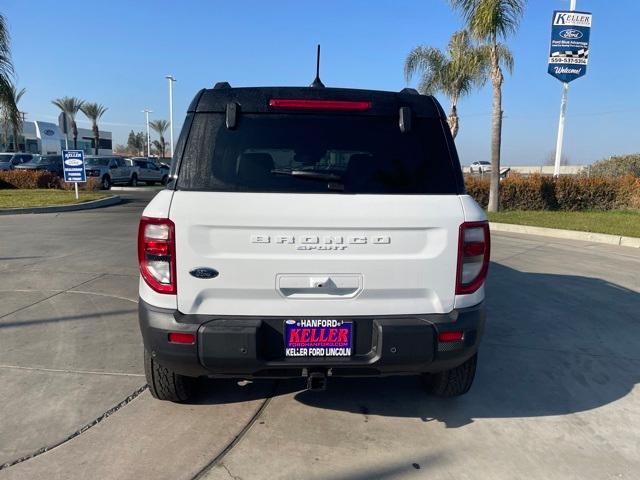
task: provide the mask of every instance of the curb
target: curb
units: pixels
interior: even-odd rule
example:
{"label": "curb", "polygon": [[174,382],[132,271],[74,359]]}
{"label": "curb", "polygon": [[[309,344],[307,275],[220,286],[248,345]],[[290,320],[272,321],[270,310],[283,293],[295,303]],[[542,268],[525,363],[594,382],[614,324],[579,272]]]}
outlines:
{"label": "curb", "polygon": [[640,238],[606,234],[587,232],[571,230],[556,229],[541,227],[490,222],[489,224],[492,231],[535,235],[566,239],[583,241],[636,248],[640,248]]}
{"label": "curb", "polygon": [[135,191],[139,192],[150,191],[158,191],[162,190],[166,187],[164,186],[144,186],[138,187],[118,186],[111,186],[110,190],[115,191]]}
{"label": "curb", "polygon": [[77,204],[42,207],[12,208],[4,209],[0,209],[0,215],[32,214],[49,213],[63,212],[83,210],[99,208],[114,205],[120,203],[122,199],[116,195],[101,199]]}

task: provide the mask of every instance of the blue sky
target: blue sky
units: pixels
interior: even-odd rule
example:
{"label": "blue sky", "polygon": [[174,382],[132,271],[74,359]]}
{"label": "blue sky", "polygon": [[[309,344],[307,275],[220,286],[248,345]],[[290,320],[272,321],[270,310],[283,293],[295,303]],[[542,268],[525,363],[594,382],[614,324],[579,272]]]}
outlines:
{"label": "blue sky", "polygon": [[[174,92],[174,114],[176,139],[188,104],[199,89],[225,79],[235,86],[284,85],[308,85],[314,77],[316,43],[322,44],[322,79],[327,86],[399,90],[405,86],[402,69],[405,56],[418,43],[444,48],[451,34],[463,25],[445,0],[293,1],[173,1],[127,0],[93,1],[3,0],[0,11],[7,19],[12,37],[12,48],[19,86],[28,90],[20,106],[30,120],[53,120],[58,114],[50,99],[67,95],[100,102],[110,108],[103,118],[102,128],[113,131],[116,143],[124,143],[129,130],[144,130],[143,107],[154,110],[151,118],[168,118],[167,72],[177,77]],[[640,151],[640,101],[637,20],[640,15],[640,3],[636,0],[578,0],[578,10],[594,12],[588,75],[571,83],[564,150],[572,164],[585,164],[611,155]],[[568,8],[569,0],[530,0],[520,29],[508,42],[517,60],[514,75],[505,77],[504,96],[503,164],[541,164],[554,149],[562,84],[546,73],[552,10]],[[461,129],[457,142],[463,164],[489,158],[491,92],[489,84],[460,102]],[[450,107],[446,98],[438,96],[446,110]]]}

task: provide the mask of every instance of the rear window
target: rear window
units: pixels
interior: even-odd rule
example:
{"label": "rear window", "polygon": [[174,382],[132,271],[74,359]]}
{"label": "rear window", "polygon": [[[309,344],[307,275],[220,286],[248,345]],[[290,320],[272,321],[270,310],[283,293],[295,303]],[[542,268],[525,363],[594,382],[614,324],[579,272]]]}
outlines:
{"label": "rear window", "polygon": [[414,119],[412,130],[406,134],[400,131],[397,117],[329,115],[242,114],[236,129],[226,129],[224,114],[200,113],[195,115],[187,140],[176,187],[184,190],[262,192],[319,193],[414,194],[458,194],[454,164],[449,153],[440,120],[428,118]]}
{"label": "rear window", "polygon": [[55,155],[48,155],[44,156],[40,156],[36,161],[38,164],[56,164],[61,162],[62,158],[61,156]]}
{"label": "rear window", "polygon": [[90,157],[86,159],[85,164],[89,166],[108,166],[109,162],[109,158],[92,158]]}

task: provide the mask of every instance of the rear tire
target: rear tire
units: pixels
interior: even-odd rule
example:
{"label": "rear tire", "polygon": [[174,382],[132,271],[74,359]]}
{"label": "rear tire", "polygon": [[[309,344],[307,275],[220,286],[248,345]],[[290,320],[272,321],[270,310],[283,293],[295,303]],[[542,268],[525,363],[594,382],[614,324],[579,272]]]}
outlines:
{"label": "rear tire", "polygon": [[163,366],[153,359],[145,348],[144,355],[144,360],[145,374],[149,389],[153,397],[159,400],[163,400],[181,403],[186,402],[193,396],[195,379],[182,375],[176,373],[168,368]]}
{"label": "rear tire", "polygon": [[462,364],[449,370],[432,374],[423,374],[423,378],[427,391],[432,394],[437,396],[446,398],[459,396],[468,392],[472,385],[475,376],[477,361],[477,353]]}
{"label": "rear tire", "polygon": [[101,188],[104,190],[110,190],[111,186],[111,180],[109,176],[107,175],[106,175],[102,177],[101,184]]}

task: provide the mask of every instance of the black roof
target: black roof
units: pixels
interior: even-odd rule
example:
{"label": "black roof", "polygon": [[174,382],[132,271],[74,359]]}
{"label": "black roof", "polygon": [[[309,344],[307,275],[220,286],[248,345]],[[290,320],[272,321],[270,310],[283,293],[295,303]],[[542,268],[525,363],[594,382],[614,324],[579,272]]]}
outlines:
{"label": "black roof", "polygon": [[[299,87],[253,87],[231,88],[224,82],[211,89],[202,89],[195,97],[188,108],[188,112],[225,112],[228,103],[235,103],[239,105],[241,111],[247,113],[266,113],[275,111],[269,105],[269,100],[274,98],[283,99],[358,101],[366,101],[371,102],[371,109],[361,112],[357,112],[358,115],[397,115],[400,107],[410,107],[414,114],[421,117],[444,118],[444,113],[438,102],[431,96],[421,95],[411,88],[396,92],[356,89]],[[309,111],[293,110],[290,113],[309,113]],[[353,114],[353,112],[334,112],[339,113]],[[280,108],[278,112],[283,113]]]}

